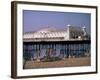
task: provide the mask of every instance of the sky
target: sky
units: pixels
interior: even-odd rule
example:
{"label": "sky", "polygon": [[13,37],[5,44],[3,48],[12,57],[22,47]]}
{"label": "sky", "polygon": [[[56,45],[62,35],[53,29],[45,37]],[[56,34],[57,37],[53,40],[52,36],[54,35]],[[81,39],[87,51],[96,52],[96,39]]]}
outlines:
{"label": "sky", "polygon": [[67,25],[75,26],[76,28],[76,26],[81,27],[85,26],[87,30],[88,33],[90,33],[91,21],[91,14],[87,13],[81,13],[75,12],[77,13],[73,12],[63,12],[49,11],[41,11],[27,10],[23,10],[23,31],[26,32],[36,31],[42,28],[49,27],[53,27],[57,29],[62,29],[67,28]]}

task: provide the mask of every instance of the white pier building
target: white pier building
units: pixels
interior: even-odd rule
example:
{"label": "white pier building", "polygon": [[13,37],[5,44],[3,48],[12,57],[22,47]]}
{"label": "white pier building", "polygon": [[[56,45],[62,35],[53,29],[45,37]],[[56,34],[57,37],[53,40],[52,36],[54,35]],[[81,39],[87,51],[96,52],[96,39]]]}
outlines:
{"label": "white pier building", "polygon": [[87,55],[90,55],[90,46],[91,42],[89,34],[86,32],[86,28],[84,27],[75,27],[68,25],[65,29],[61,30],[60,30],[53,28],[50,27],[44,28],[34,32],[28,32],[24,33],[23,38],[23,50],[24,54],[23,55],[25,60],[35,60],[39,61],[41,60],[49,57],[51,60],[51,57],[63,58],[67,57],[67,58],[71,56],[71,57],[75,56],[76,57],[83,57]]}
{"label": "white pier building", "polygon": [[85,27],[75,27],[68,25],[66,25],[68,26],[64,28],[66,29],[60,30],[50,27],[47,27],[34,32],[28,32],[24,33],[23,39],[25,43],[26,42],[39,41],[67,41],[71,40],[69,41],[74,40],[88,40],[89,39],[89,35],[87,34],[86,29]]}

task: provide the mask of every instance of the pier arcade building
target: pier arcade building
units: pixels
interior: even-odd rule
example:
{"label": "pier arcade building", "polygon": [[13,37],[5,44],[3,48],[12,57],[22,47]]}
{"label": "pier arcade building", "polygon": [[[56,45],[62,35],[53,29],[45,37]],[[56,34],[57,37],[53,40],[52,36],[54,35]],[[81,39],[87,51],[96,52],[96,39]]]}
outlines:
{"label": "pier arcade building", "polygon": [[50,58],[55,57],[57,57],[61,59],[65,58],[74,57],[79,57],[90,56],[90,43],[91,43],[90,39],[90,35],[86,32],[86,28],[84,27],[78,27],[67,25],[67,27],[64,27],[66,28],[62,30],[56,29],[53,27],[49,27],[43,28],[39,30],[32,32],[28,32],[24,33],[23,38],[23,50],[24,54],[23,52],[24,59],[29,60],[37,60],[39,61],[46,57]]}

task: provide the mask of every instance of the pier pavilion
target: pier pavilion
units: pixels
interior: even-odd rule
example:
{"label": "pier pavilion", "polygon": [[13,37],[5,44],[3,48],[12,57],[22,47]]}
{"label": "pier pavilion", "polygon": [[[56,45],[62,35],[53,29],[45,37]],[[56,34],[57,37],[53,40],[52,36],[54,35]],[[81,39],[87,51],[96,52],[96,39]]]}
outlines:
{"label": "pier pavilion", "polygon": [[58,30],[54,28],[48,27],[44,28],[34,32],[28,32],[24,33],[23,38],[23,55],[25,60],[35,60],[40,61],[45,58],[57,58],[61,59],[73,57],[79,57],[90,56],[90,44],[91,42],[89,34],[86,32],[86,28],[84,27],[77,27],[68,25],[67,28],[66,28],[62,30]]}

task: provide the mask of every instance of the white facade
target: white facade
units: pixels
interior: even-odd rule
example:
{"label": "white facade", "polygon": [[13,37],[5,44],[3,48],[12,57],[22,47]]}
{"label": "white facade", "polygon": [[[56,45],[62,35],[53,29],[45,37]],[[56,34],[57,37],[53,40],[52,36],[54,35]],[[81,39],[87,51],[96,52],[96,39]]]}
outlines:
{"label": "white facade", "polygon": [[50,28],[50,27],[42,29],[39,30],[34,32],[30,32],[24,33],[24,34],[23,38],[24,42],[37,41],[61,41],[76,40],[81,40],[86,39],[85,36],[87,35],[87,31],[86,33],[85,28],[79,27],[73,27],[68,25],[66,29],[62,30],[58,30],[54,28]]}

